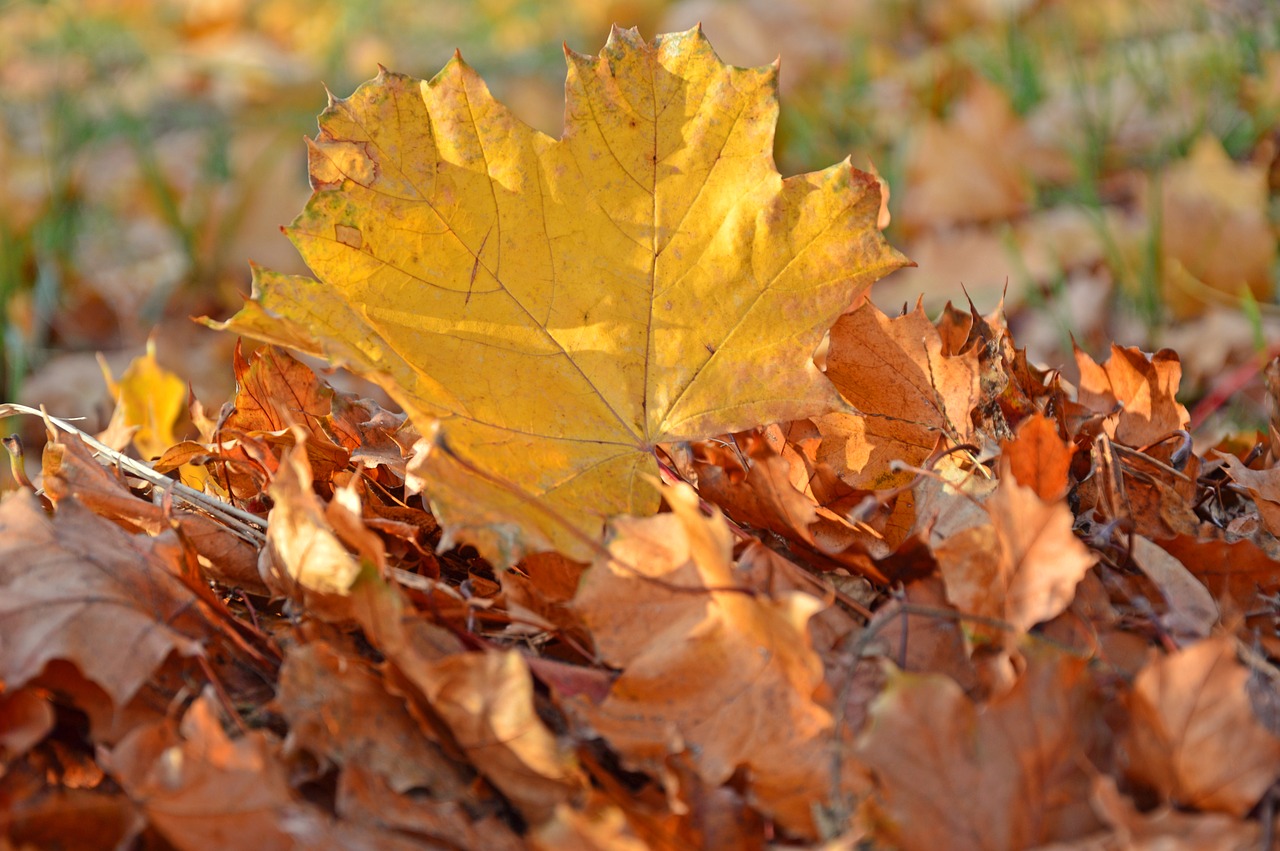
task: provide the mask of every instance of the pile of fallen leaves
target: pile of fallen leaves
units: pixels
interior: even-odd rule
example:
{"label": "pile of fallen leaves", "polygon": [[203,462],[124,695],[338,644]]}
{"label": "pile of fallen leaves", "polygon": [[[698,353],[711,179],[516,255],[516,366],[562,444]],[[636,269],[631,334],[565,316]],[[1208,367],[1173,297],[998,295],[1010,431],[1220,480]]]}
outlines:
{"label": "pile of fallen leaves", "polygon": [[[988,848],[1266,847],[1273,837],[1280,762],[1280,560],[1280,432],[1198,453],[1178,401],[1179,357],[1116,346],[1102,365],[1077,351],[1078,387],[1028,362],[1000,316],[949,307],[933,322],[919,308],[889,318],[865,299],[871,282],[908,262],[882,239],[880,181],[845,164],[783,180],[771,160],[777,68],[726,67],[697,30],[644,40],[617,30],[598,58],[569,53],[565,135],[556,141],[517,121],[458,57],[429,83],[386,73],[326,109],[310,152],[313,199],[288,232],[318,279],[255,271],[255,297],[223,327],[274,344],[235,358],[236,399],[212,417],[148,354],[114,382],[119,407],[109,429],[94,439],[51,417],[40,483],[0,502],[0,816],[4,847],[553,848],[831,847]],[[404,413],[338,390],[280,345],[348,368],[380,384]],[[174,424],[185,414],[200,436],[179,441]]]}

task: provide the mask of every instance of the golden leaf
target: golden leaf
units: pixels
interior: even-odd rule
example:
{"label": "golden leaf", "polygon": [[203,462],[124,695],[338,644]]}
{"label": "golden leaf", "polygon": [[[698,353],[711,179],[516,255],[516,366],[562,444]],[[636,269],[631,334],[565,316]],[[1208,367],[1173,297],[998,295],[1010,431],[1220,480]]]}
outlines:
{"label": "golden leaf", "polygon": [[[115,397],[117,405],[108,428],[112,432],[125,435],[132,430],[132,442],[144,459],[159,457],[179,440],[174,428],[185,411],[187,400],[187,386],[185,381],[159,364],[156,355],[155,339],[147,340],[145,355],[133,359],[117,383],[104,358],[98,357],[110,393]],[[129,437],[120,442],[127,445]]]}
{"label": "golden leaf", "polygon": [[256,270],[253,301],[222,327],[331,358],[380,383],[422,428],[439,419],[434,438],[421,445],[410,470],[450,537],[474,542],[490,560],[509,564],[526,551],[551,548],[588,561],[607,517],[656,511],[654,446],[843,409],[839,396],[811,358],[825,330],[874,280],[907,263],[877,232],[880,184],[845,161],[822,171],[782,180],[772,161],[778,67],[736,68],[721,63],[698,28],[644,42],[635,30],[614,30],[599,58],[567,52],[565,132],[559,141],[531,129],[493,98],[479,76],[456,55],[430,82],[384,72],[347,99],[331,99],[310,152],[313,197],[288,233],[319,281]]}

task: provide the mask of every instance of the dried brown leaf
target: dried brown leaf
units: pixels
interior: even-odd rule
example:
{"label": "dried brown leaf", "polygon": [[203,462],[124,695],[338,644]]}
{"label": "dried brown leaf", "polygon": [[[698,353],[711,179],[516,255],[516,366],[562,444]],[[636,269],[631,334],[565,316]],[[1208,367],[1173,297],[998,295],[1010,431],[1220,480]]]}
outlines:
{"label": "dried brown leaf", "polygon": [[894,461],[918,466],[932,451],[942,435],[961,443],[971,436],[970,410],[979,402],[979,367],[976,349],[960,355],[944,356],[941,337],[918,302],[913,313],[891,319],[869,304],[841,317],[831,331],[827,375],[860,415],[833,413],[814,419],[824,436],[817,460],[830,465],[850,486],[868,489],[892,487],[910,480],[911,474],[891,471]]}
{"label": "dried brown leaf", "polygon": [[[1105,423],[1108,435],[1118,442],[1136,448],[1146,447],[1180,429],[1185,429],[1189,421],[1188,411],[1175,400],[1181,378],[1181,367],[1177,354],[1167,348],[1151,355],[1134,348],[1125,348],[1112,343],[1109,359],[1100,366],[1086,353],[1076,347],[1075,355],[1080,374],[1078,397],[1080,403],[1107,417]],[[1116,414],[1109,414],[1118,403],[1124,407]]]}
{"label": "dried brown leaf", "polygon": [[1008,623],[1020,633],[1037,624],[1057,616],[1070,604],[1077,584],[1096,560],[1072,532],[1073,515],[1063,502],[1045,502],[1030,488],[1024,487],[1007,475],[1002,477],[994,494],[983,504],[991,523],[966,529],[948,538],[934,550],[950,602],[963,612],[991,617]]}
{"label": "dried brown leaf", "polygon": [[180,578],[183,561],[181,549],[171,531],[154,538],[131,535],[71,499],[63,500],[53,518],[47,515],[28,491],[10,493],[0,505],[0,679],[14,689],[38,676],[48,662],[60,658],[71,662],[105,690],[117,707],[125,705],[173,651],[186,656],[198,656],[214,634],[198,599]]}
{"label": "dried brown leaf", "polygon": [[616,521],[609,557],[595,563],[574,604],[591,629],[602,658],[623,672],[599,707],[581,703],[582,712],[628,764],[663,776],[668,756],[687,750],[699,777],[716,787],[741,767],[749,771],[751,799],[793,831],[813,833],[811,805],[828,794],[830,713],[814,700],[823,678],[823,667],[810,642],[806,623],[822,606],[816,597],[793,591],[772,599],[737,588],[740,578],[731,561],[732,538],[722,517],[703,518],[692,490],[678,485],[663,494],[676,513]]}
{"label": "dried brown leaf", "polygon": [[1097,715],[1084,661],[1064,656],[1032,656],[1027,671],[1010,692],[983,706],[975,705],[948,676],[895,673],[870,710],[871,723],[860,738],[857,753],[873,770],[878,791],[877,803],[887,817],[887,840],[905,851],[942,848],[1011,851],[1085,834],[1098,825],[1085,800],[1090,782],[1088,754],[1096,734]]}
{"label": "dried brown leaf", "polygon": [[1173,804],[1243,816],[1280,775],[1280,740],[1261,725],[1253,713],[1246,688],[1249,671],[1237,661],[1234,640],[1222,636],[1207,639],[1166,657],[1153,660],[1136,678],[1130,704],[1131,718],[1125,750],[1129,757],[1128,772],[1135,778],[1156,788]]}

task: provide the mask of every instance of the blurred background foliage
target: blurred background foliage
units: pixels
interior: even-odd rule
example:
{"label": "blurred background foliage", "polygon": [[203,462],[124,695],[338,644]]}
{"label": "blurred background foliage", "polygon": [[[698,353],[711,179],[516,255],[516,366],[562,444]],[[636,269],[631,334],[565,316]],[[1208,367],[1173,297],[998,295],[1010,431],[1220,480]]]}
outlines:
{"label": "blurred background foliage", "polygon": [[[874,166],[892,187],[890,240],[920,264],[879,284],[873,298],[890,313],[922,296],[930,309],[969,297],[985,313],[1004,300],[1017,341],[1046,366],[1068,365],[1071,341],[1102,355],[1110,341],[1179,350],[1190,396],[1204,393],[1230,367],[1255,368],[1280,340],[1276,249],[1280,148],[1280,4],[1266,0],[622,0],[616,2],[501,0],[80,0],[0,0],[0,280],[3,396],[105,424],[113,405],[96,353],[118,374],[154,335],[158,360],[190,382],[207,409],[214,410],[231,392],[230,340],[190,323],[190,315],[226,316],[247,292],[249,259],[285,271],[304,271],[279,227],[300,211],[308,195],[302,135],[312,135],[327,88],[342,97],[379,67],[430,78],[458,47],[502,100],[533,126],[558,136],[563,98],[563,44],[585,54],[599,51],[613,22],[651,34],[688,28],[699,21],[724,61],[747,66],[781,59],[782,115],[775,152],[783,174],[820,168],[849,156],[858,167]],[[1224,415],[1257,418],[1259,410],[1230,410]]]}

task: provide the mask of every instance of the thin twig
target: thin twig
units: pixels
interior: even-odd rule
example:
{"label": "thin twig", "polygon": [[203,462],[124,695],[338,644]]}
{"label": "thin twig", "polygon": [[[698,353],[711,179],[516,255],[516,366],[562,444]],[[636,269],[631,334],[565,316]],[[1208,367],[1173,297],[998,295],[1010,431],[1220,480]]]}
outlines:
{"label": "thin twig", "polygon": [[0,404],[0,418],[20,414],[40,417],[49,425],[79,437],[99,455],[107,458],[121,470],[156,487],[170,492],[173,497],[215,517],[251,543],[260,544],[265,540],[266,520],[185,485],[157,472],[148,465],[112,449],[64,420],[49,415],[44,411],[14,403]]}

